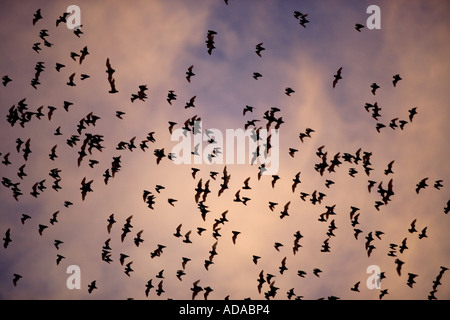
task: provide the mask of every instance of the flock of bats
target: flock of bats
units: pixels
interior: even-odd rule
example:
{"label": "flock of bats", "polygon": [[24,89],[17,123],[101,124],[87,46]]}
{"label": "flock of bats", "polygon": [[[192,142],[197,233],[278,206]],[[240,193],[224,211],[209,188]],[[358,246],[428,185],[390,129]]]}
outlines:
{"label": "flock of bats", "polygon": [[[383,181],[375,181],[370,179],[372,153],[360,149],[353,153],[338,153],[331,157],[323,145],[317,149],[316,155],[319,159],[314,168],[321,176],[333,173],[344,161],[352,166],[347,173],[353,178],[361,168],[369,178],[367,188],[370,194],[375,187],[380,197],[374,204],[376,211],[387,205],[395,194],[392,177],[387,183],[387,188],[383,187]],[[104,136],[83,132],[101,119],[92,112],[78,122],[77,133],[67,138],[67,145],[72,148],[79,146],[77,164],[79,168],[86,156],[92,156],[94,151],[101,152],[104,148]],[[196,178],[200,168],[191,168],[192,177],[196,182],[194,200],[204,221],[210,222],[207,201],[214,189],[212,185],[219,176],[222,181],[216,197],[221,196],[229,187],[231,175],[225,165],[221,177],[220,172],[210,171],[208,180],[204,177]],[[23,128],[35,119],[40,120],[46,116],[50,122],[57,107],[48,106],[46,114],[43,105],[35,110],[29,110],[25,97],[7,111],[6,120],[12,128],[18,124]],[[25,164],[19,167],[17,176],[21,179],[18,183],[7,177],[2,177],[2,185],[11,191],[15,200],[19,202],[23,194],[19,184],[26,176],[26,164],[32,151],[32,138],[22,141],[19,137],[16,141],[16,152],[22,154]],[[402,276],[403,261],[401,256],[408,248],[408,237],[416,234],[419,239],[427,238],[427,227],[416,230],[416,219],[411,222],[407,236],[399,244],[391,243],[387,255],[394,258],[398,276]],[[198,227],[196,231],[198,236],[209,230],[215,240],[203,265],[207,271],[214,263],[221,237],[221,230],[228,221],[226,210],[211,224],[211,228]],[[366,103],[364,108],[377,121],[376,128],[378,132],[387,125],[394,130],[399,127],[403,131],[406,124],[411,123],[418,112],[416,107],[409,110],[409,114],[403,118],[397,117],[386,123],[379,122],[381,107],[376,103]],[[265,286],[264,299],[274,299],[279,289],[275,284],[275,273],[261,270],[255,282],[258,293],[262,294]],[[331,252],[331,241],[337,228],[335,220],[330,218],[336,215],[335,206],[326,205],[325,210],[319,217],[318,221],[329,224],[326,238],[323,242],[321,252]],[[142,286],[147,298],[154,287],[158,297],[164,293],[164,269],[155,276],[159,281],[156,285],[151,278]],[[284,123],[283,118],[278,116],[280,109],[272,107],[263,114],[267,130],[274,124],[277,130]],[[299,196],[302,201],[310,201],[312,205],[321,205],[326,195],[318,189],[310,192],[301,191]],[[247,206],[251,198],[241,194],[252,189],[250,176],[243,181],[243,186],[235,193],[234,202]],[[105,185],[121,170],[121,156],[115,156],[103,175]],[[367,233],[364,246],[368,257],[376,249],[374,242],[385,234],[378,229]],[[143,201],[148,208],[153,209],[158,194],[164,191],[165,187],[159,184],[155,188],[156,194],[149,190],[143,190]],[[349,216],[356,241],[363,231],[358,228],[361,209],[351,206]],[[114,76],[115,71],[109,58],[106,58],[107,81],[110,87],[109,94],[119,93]],[[49,31],[43,28],[39,33],[40,41],[33,44],[32,49],[39,55],[43,46],[50,48],[54,45],[48,40]],[[173,237],[180,238],[187,245],[192,244],[193,230],[184,230],[181,222],[173,232]],[[200,279],[192,283],[192,300],[202,291],[206,300],[213,290],[211,286],[200,286]],[[216,31],[208,29],[205,42],[208,55],[212,55],[216,47]],[[36,90],[41,84],[41,75],[46,67],[44,62],[36,62],[35,75],[30,84]],[[109,237],[102,246],[101,260],[109,264],[114,261]],[[80,188],[82,201],[93,191],[93,181],[83,177]],[[148,87],[143,83],[130,97],[131,102],[146,100]],[[36,198],[47,189],[46,179],[35,182],[29,195]],[[120,252],[120,263],[126,275],[130,276],[133,270],[129,255]],[[90,53],[85,45],[79,52],[71,52],[69,57],[81,65]],[[427,299],[436,299],[435,293],[447,268],[442,265]],[[121,141],[115,150],[132,151],[137,147],[135,137],[128,141]],[[53,180],[52,189],[60,190],[61,170],[55,168],[48,173]],[[123,243],[133,227],[131,214],[124,222],[120,238]],[[196,122],[200,117],[195,116],[187,119],[182,129],[196,135]],[[181,256],[181,268],[177,271],[176,276],[181,282],[191,258]],[[79,78],[72,72],[66,84],[71,87],[77,86],[78,79],[83,81],[91,77],[87,74],[81,74]],[[155,132],[150,132],[138,147],[144,152],[155,140]],[[294,235],[292,251],[294,255],[300,250],[303,236],[298,230]],[[175,155],[165,153],[164,149],[154,149],[157,165],[165,158],[172,160]],[[343,67],[339,67],[330,84],[336,89],[344,76]],[[295,10],[294,16],[305,29],[309,22],[308,15]],[[307,128],[298,134],[300,142],[311,139],[315,129]],[[3,246],[6,250],[15,237],[8,227],[3,238]],[[429,177],[419,180],[415,189],[417,194],[429,186]],[[301,171],[292,176],[292,193],[295,193],[301,181]],[[109,235],[113,232],[116,217],[112,213],[107,219],[106,228]],[[166,246],[159,243],[149,256],[153,259],[162,255]],[[284,219],[290,215],[291,200],[283,205],[279,218]],[[279,272],[281,276],[289,268],[286,255],[280,262]],[[35,27],[43,18],[40,8],[33,14],[32,23]],[[412,289],[418,275],[409,271],[406,283]],[[50,151],[49,161],[57,161],[59,145],[55,145]],[[254,49],[258,58],[263,58],[264,42],[259,42]],[[132,239],[137,248],[143,241],[143,228]],[[195,75],[193,64],[186,70],[186,79],[190,84]],[[170,105],[178,99],[174,90],[168,90],[167,101]],[[244,124],[245,129],[252,128],[257,132],[257,119],[251,119]],[[1,163],[6,167],[12,164],[8,152],[1,155]],[[303,299],[292,288],[285,293],[288,299]],[[238,245],[239,230],[231,230],[231,240],[234,245]],[[394,159],[384,170],[385,176],[393,175]],[[69,14],[65,13],[56,19],[56,27],[65,22]],[[281,176],[272,174],[270,185],[273,190]],[[52,226],[58,223],[59,210],[52,215],[49,222]],[[443,189],[443,180],[435,180],[432,184],[437,191]],[[185,109],[195,108],[195,95],[185,104]],[[5,87],[15,80],[4,74],[2,83]],[[271,212],[275,211],[279,203],[268,200],[268,207]],[[40,222],[38,230],[41,237],[49,225]],[[254,107],[246,105],[243,110],[243,116],[253,113]],[[15,273],[12,280],[14,287],[18,285],[22,275]],[[98,287],[95,280],[88,285],[89,295]],[[63,110],[69,112],[74,102],[64,101]],[[402,79],[397,73],[391,82],[395,88]],[[57,61],[54,68],[59,72],[67,66]],[[360,280],[348,289],[359,293]],[[372,82],[371,92],[375,96],[380,86]],[[22,213],[21,223],[25,224],[32,216]],[[250,258],[256,266],[261,256],[251,254]],[[79,39],[83,34],[81,26],[73,31]],[[324,185],[330,189],[335,183],[330,177]],[[58,239],[53,242],[58,251],[64,242]],[[304,278],[308,273],[304,270],[297,270],[298,277]],[[284,245],[276,241],[273,247],[279,252]],[[93,168],[100,162],[89,158],[89,166]],[[298,149],[293,147],[289,149],[289,156],[294,157]],[[287,86],[285,93],[288,97],[296,91]],[[313,268],[312,275],[320,277],[321,269]],[[178,123],[169,121],[169,134]],[[382,289],[379,296],[380,300],[388,293],[388,289]],[[56,259],[57,266],[65,257],[58,253]],[[264,75],[254,71],[253,77],[256,81]],[[365,27],[357,22],[355,28],[359,33]],[[262,163],[257,176],[260,181],[264,168]],[[126,113],[122,111],[116,111],[117,118],[121,119]],[[168,204],[175,207],[176,199],[168,198]],[[450,210],[450,199],[444,209],[446,215]],[[59,126],[54,136],[63,135]],[[64,201],[65,208],[74,204],[69,201]],[[211,157],[217,156],[219,149],[214,149]],[[386,278],[385,272],[381,272],[380,280]],[[265,144],[267,152],[271,146]],[[329,296],[334,299],[339,297]]]}

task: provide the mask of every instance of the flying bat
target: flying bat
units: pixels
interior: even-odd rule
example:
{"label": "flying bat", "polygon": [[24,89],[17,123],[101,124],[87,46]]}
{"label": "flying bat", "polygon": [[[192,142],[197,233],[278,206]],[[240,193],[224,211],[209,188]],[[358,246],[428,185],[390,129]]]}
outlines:
{"label": "flying bat", "polygon": [[335,75],[334,74],[333,88],[335,88],[338,82],[338,81],[342,79],[342,74],[341,76],[342,71],[342,67],[340,67]]}

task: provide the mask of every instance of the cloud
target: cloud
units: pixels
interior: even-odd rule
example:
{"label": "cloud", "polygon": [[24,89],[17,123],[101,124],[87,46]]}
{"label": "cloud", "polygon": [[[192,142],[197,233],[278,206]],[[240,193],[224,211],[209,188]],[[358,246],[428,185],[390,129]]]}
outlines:
{"label": "cloud", "polygon": [[[333,295],[346,299],[378,299],[379,291],[366,289],[367,267],[375,263],[387,274],[381,286],[390,290],[385,299],[426,299],[441,265],[449,266],[448,222],[442,208],[447,204],[448,156],[448,91],[447,33],[444,5],[379,2],[382,13],[382,30],[353,30],[356,22],[365,23],[367,5],[342,2],[324,5],[308,2],[299,6],[296,2],[276,3],[235,2],[227,6],[218,3],[152,2],[141,1],[129,6],[113,1],[108,6],[80,1],[83,34],[80,39],[64,26],[54,28],[54,20],[66,9],[41,3],[44,19],[35,27],[22,21],[30,20],[36,7],[7,3],[9,15],[2,14],[2,23],[14,26],[14,34],[1,31],[2,49],[1,75],[8,74],[14,81],[1,89],[3,110],[1,157],[10,152],[11,166],[0,165],[0,175],[20,184],[23,195],[17,203],[11,196],[11,191],[3,187],[0,232],[11,228],[13,242],[1,254],[0,296],[5,299],[145,299],[145,285],[151,278],[155,288],[160,280],[155,276],[164,269],[163,294],[159,297],[152,288],[150,299],[190,299],[192,283],[200,278],[200,285],[214,288],[209,298],[262,299],[257,290],[257,279],[261,270],[276,275],[277,299],[285,299],[289,289],[309,300]],[[176,142],[171,141],[167,121],[175,121],[177,129],[195,115],[202,118],[203,129],[215,128],[221,131],[243,128],[248,120],[257,119],[258,126],[265,127],[264,112],[276,106],[284,122],[280,128],[280,179],[272,189],[272,176],[257,177],[259,164],[225,164],[231,177],[228,189],[218,197],[224,165],[192,164],[175,165],[165,157],[158,166],[153,151],[163,147],[167,155]],[[9,108],[25,97],[31,111],[51,105],[57,107],[52,120],[34,118],[22,128],[9,126],[5,117]],[[87,133],[103,135],[105,149],[88,154],[78,167],[77,157]],[[202,219],[193,195],[199,179],[210,182],[206,220]],[[406,236],[409,249],[397,256],[405,262],[403,276],[396,275],[394,258],[387,256],[391,242],[399,245]],[[338,152],[342,163],[322,176],[313,168],[323,160],[315,154],[322,145],[329,163]],[[344,153],[355,154],[358,149],[371,153],[370,177],[360,163],[342,161]],[[67,268],[72,263],[81,267],[82,290],[67,290]],[[380,182],[385,189],[392,177],[395,194],[389,204],[375,210]],[[48,28],[54,46],[35,53],[31,48],[41,28]],[[119,93],[109,95],[105,59],[110,58]],[[41,84],[36,91],[29,85],[37,60],[45,63]],[[31,139],[32,154],[27,162],[16,148],[16,138]],[[121,170],[105,185],[103,175],[117,155],[121,157]],[[351,205],[360,208],[359,240],[355,239],[349,215]],[[250,198],[247,205],[232,201],[248,176],[251,189],[239,193]],[[372,241],[376,248],[369,258],[365,249],[366,236],[379,230],[385,233]],[[91,112],[101,118],[78,134],[77,124]],[[205,40],[208,29],[216,30],[216,49],[208,56]],[[61,191],[54,191],[49,173],[52,168],[61,168]],[[70,52],[77,52],[87,45],[90,53],[82,65],[70,59]],[[381,116],[376,122],[364,108],[365,103],[379,103]],[[129,101],[143,83],[149,87],[147,101]],[[120,253],[126,253],[134,271],[128,278],[119,262]],[[415,218],[419,233],[426,225],[429,238],[421,239],[407,231]],[[305,30],[292,15],[295,9],[307,13],[310,21]],[[212,226],[226,209],[228,222],[219,225],[219,238],[213,238]],[[91,193],[82,201],[80,189],[82,179],[93,180]],[[45,179],[46,190],[35,199],[29,194],[34,184]],[[183,256],[191,258],[182,281],[175,277]],[[110,238],[112,263],[101,260],[102,246]],[[191,245],[172,235],[181,222],[183,235],[191,231]],[[216,240],[218,253],[208,271],[203,267]],[[131,214],[133,227],[123,242],[119,239],[126,220]],[[396,117],[407,120],[404,130],[389,128],[389,122]],[[420,274],[413,290],[406,286],[407,272]],[[143,200],[144,189],[155,195],[154,211]],[[325,222],[317,221],[321,214],[335,204],[335,213]],[[416,183],[429,176],[429,187],[416,194]],[[295,256],[292,249],[297,230],[304,236]],[[332,89],[333,74],[343,66],[343,79]],[[436,294],[441,300],[450,296],[450,290],[444,283]],[[116,149],[121,141],[128,143],[135,137],[133,151]],[[149,148],[141,151],[140,144],[153,131],[157,142],[146,142]],[[314,191],[327,194],[316,206],[310,200]],[[315,130],[302,144],[298,135],[309,127]],[[160,257],[149,257],[159,244],[167,246]],[[113,213],[116,221],[109,235],[106,230],[107,219]],[[86,285],[95,279],[99,289],[88,295]],[[188,84],[184,72],[193,64],[195,75]],[[301,182],[294,193],[291,188],[295,174],[299,172]],[[138,248],[132,241],[141,229],[144,241]],[[172,106],[166,102],[169,89],[178,95]],[[12,286],[12,273],[24,275],[16,288]],[[74,134],[81,139],[73,148],[65,142]],[[259,58],[255,52],[255,46],[262,41],[266,49]],[[336,223],[335,237],[326,235],[332,219]],[[28,176],[21,180],[16,173],[23,163]],[[394,89],[391,77],[398,72],[403,78]],[[385,176],[384,170],[392,159],[394,175]],[[56,144],[58,157],[54,162],[47,156]],[[289,215],[280,220],[280,213],[290,200]],[[282,276],[278,269],[285,256],[288,269]],[[74,71],[76,88],[64,85]],[[196,96],[194,109],[183,108],[192,96]],[[442,191],[432,187],[437,179],[445,180]],[[375,96],[369,90],[373,81],[381,85]],[[241,116],[245,105],[255,106],[254,112]],[[417,106],[418,113],[411,123],[408,110]],[[331,253],[319,251],[328,237]],[[23,212],[33,217],[22,225],[19,218]],[[49,218],[58,210],[58,223],[50,225]],[[64,241],[59,251],[52,245],[55,238]],[[64,100],[75,103],[67,113],[63,108]],[[66,257],[58,267],[55,262],[58,252]],[[58,73],[54,68],[56,61],[67,65]],[[367,189],[368,180],[377,181],[370,194]],[[232,244],[232,231],[240,231],[236,244]],[[349,289],[360,280],[360,294]],[[379,134],[375,128],[377,121],[386,125]],[[296,90],[290,97],[284,93],[286,86]],[[313,268],[324,270],[319,278],[312,274]],[[256,81],[251,77],[256,70],[264,75]],[[122,121],[115,116],[117,109],[125,112]],[[38,224],[49,226],[40,237]],[[273,212],[268,207],[269,200],[278,203]],[[257,265],[252,262],[253,254],[262,256]],[[200,169],[195,179],[191,176],[193,166]],[[299,149],[293,158],[288,154],[289,148]],[[100,162],[92,168],[88,166],[90,158]],[[304,279],[297,275],[298,269],[308,272]],[[79,80],[80,73],[90,74],[90,79]],[[354,178],[348,174],[350,167],[358,171]],[[328,188],[324,185],[327,178],[336,183]],[[72,201],[74,205],[65,209],[63,201]],[[277,252],[274,247],[275,241],[284,244]],[[166,187],[158,193],[155,189],[157,183]],[[216,181],[209,175],[212,170],[218,172]],[[309,193],[304,202],[300,198],[300,192]],[[63,136],[53,135],[60,125]],[[177,199],[173,207],[168,203],[168,198]],[[207,230],[199,236],[198,226]]]}

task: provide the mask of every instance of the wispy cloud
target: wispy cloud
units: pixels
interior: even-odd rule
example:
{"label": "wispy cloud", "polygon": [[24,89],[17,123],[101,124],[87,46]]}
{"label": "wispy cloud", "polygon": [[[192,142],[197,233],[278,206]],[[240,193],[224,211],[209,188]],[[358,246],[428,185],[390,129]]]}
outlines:
{"label": "wispy cloud", "polygon": [[[0,159],[9,152],[12,165],[0,165],[0,175],[19,185],[23,194],[16,203],[10,190],[2,186],[0,229],[2,236],[10,228],[12,241],[0,254],[0,297],[4,299],[145,299],[145,285],[151,278],[155,288],[161,279],[155,277],[162,269],[164,293],[159,297],[152,288],[149,299],[190,299],[192,283],[200,279],[200,285],[214,288],[209,298],[263,299],[256,288],[259,272],[275,275],[276,299],[286,299],[289,288],[307,300],[336,295],[343,299],[379,299],[379,291],[366,288],[367,266],[378,264],[387,277],[380,284],[390,292],[384,299],[426,299],[442,266],[449,267],[448,220],[443,210],[448,200],[447,184],[450,177],[448,157],[449,80],[447,3],[378,1],[382,14],[382,30],[354,29],[355,22],[365,24],[367,3],[329,2],[282,2],[231,1],[227,7],[223,2],[137,1],[131,6],[118,1],[105,4],[80,1],[83,34],[78,38],[62,24],[57,29],[54,22],[66,9],[50,2],[21,5],[5,1],[0,19],[5,27],[0,30],[1,49],[0,77],[7,74],[14,80],[5,87],[0,85],[2,112]],[[170,140],[169,121],[175,121],[177,129],[196,114],[202,121],[203,129],[215,128],[221,131],[243,128],[248,120],[260,120],[257,125],[265,128],[264,112],[276,106],[284,122],[280,128],[280,179],[272,189],[270,176],[258,177],[258,165],[226,164],[230,179],[229,188],[218,197],[224,165],[175,165],[166,157],[157,166],[153,150],[164,148],[166,156],[176,143]],[[24,98],[33,113],[42,105],[45,116],[40,121],[34,116],[23,128],[6,123],[7,110]],[[86,133],[103,135],[105,149],[88,154],[78,167],[77,161]],[[199,180],[210,181],[210,192],[205,203],[209,211],[204,222],[193,196]],[[399,245],[406,237],[408,249],[397,257],[405,262],[401,278],[396,272],[395,258],[388,256],[390,243]],[[323,160],[316,154],[322,145],[329,164],[339,152],[341,164],[321,176],[314,166]],[[80,266],[82,290],[67,290],[67,266],[74,264]],[[365,174],[363,164],[343,161],[344,152],[354,155],[359,150],[370,153],[370,175]],[[391,202],[375,210],[375,201],[380,200],[379,185],[386,189],[392,177],[394,194]],[[49,39],[54,45],[37,53],[31,49],[43,28],[48,29]],[[27,162],[16,148],[16,139],[31,140],[32,154]],[[110,95],[105,64],[109,57],[119,93]],[[105,186],[103,174],[120,155],[122,168]],[[37,61],[44,61],[40,87],[33,89],[30,85]],[[77,124],[91,112],[101,119],[78,134]],[[70,52],[78,52],[86,45],[90,53],[81,65],[70,58]],[[62,190],[54,191],[49,171],[60,168]],[[140,85],[148,85],[148,100],[130,102]],[[366,103],[376,103],[382,108],[377,121],[363,108]],[[214,51],[209,56],[205,42],[208,30],[216,31]],[[91,191],[82,202],[80,188],[82,179],[93,180]],[[227,223],[218,225],[220,237],[213,238],[213,223],[227,210]],[[112,263],[102,261],[102,247],[110,237]],[[134,270],[128,278],[118,260],[123,252]],[[30,194],[34,183],[44,180],[46,188],[36,199]],[[119,239],[126,220],[131,214],[133,227],[123,242]],[[352,227],[349,215],[352,206],[360,208],[359,225]],[[309,22],[304,29],[294,17],[295,9],[308,15]],[[435,296],[441,299],[450,298],[450,288],[443,282]],[[134,151],[116,149],[119,143],[136,138]],[[181,281],[175,277],[184,256],[190,258]],[[155,195],[154,211],[143,200],[144,189]],[[207,271],[204,264],[217,240],[217,255]],[[393,118],[408,121],[403,130],[388,127]],[[297,254],[293,254],[294,234],[299,230],[303,236]],[[416,183],[427,176],[429,187],[415,194]],[[374,237],[372,254],[368,257],[365,244],[370,231]],[[406,285],[408,272],[420,275],[412,289]],[[333,205],[335,213],[324,223],[317,219]],[[44,18],[32,26],[32,15],[40,6]],[[140,144],[153,131],[156,142],[147,142],[148,149],[140,150]],[[343,78],[333,90],[333,76],[341,66]],[[310,202],[314,191],[326,194],[321,203]],[[236,191],[250,199],[246,205],[234,201]],[[159,244],[166,246],[161,257],[149,257]],[[138,248],[132,240],[141,229],[144,241]],[[301,142],[298,134],[311,127],[312,135]],[[66,141],[75,134],[82,140],[71,148]],[[178,95],[171,105],[165,100],[170,89]],[[107,218],[113,213],[116,221],[108,235]],[[188,84],[185,73],[192,64],[195,75]],[[88,295],[87,285],[96,279],[98,289]],[[259,58],[254,49],[261,41],[266,49]],[[293,178],[299,171],[301,182],[292,193]],[[326,235],[332,219],[336,224],[335,236]],[[16,174],[24,163],[27,175],[22,181]],[[280,220],[280,213],[290,200],[289,215]],[[57,108],[51,121],[47,119],[48,105]],[[185,104],[195,95],[195,109],[185,109]],[[52,162],[48,155],[55,144],[58,157]],[[416,106],[418,113],[411,123],[408,110]],[[75,72],[75,88],[66,85],[70,75]],[[330,253],[321,252],[324,240],[329,239]],[[241,116],[245,105],[254,106],[254,112]],[[280,275],[279,268],[285,256],[288,270]],[[23,275],[15,288],[12,283],[13,273]],[[393,159],[393,174],[385,176],[384,171]],[[192,244],[182,243],[187,231],[191,231]],[[394,89],[392,78],[397,73],[403,78]],[[75,103],[67,113],[63,108],[64,100]],[[180,223],[183,239],[172,236]],[[373,81],[380,86],[375,96],[370,92]],[[418,233],[407,232],[415,218]],[[32,216],[23,226],[20,220],[22,213]],[[433,187],[436,180],[444,180],[441,191]],[[51,226],[50,217],[58,211],[58,222]],[[418,235],[426,226],[428,238],[418,239]],[[236,244],[232,243],[232,231],[240,231]],[[359,280],[361,293],[349,290]],[[64,242],[57,251],[53,243],[55,238]],[[48,226],[40,237],[38,230],[39,223]],[[319,278],[312,274],[314,267],[323,270]],[[248,176],[251,190],[241,189]],[[370,179],[376,182],[370,194],[367,187]],[[117,109],[125,112],[122,120],[115,116]],[[290,96],[285,95],[286,86],[296,91]],[[354,236],[354,228],[362,229],[357,241]],[[261,257],[256,266],[252,261],[253,254]],[[351,167],[358,171],[354,178],[348,174]],[[67,65],[57,73],[56,62]],[[252,72],[261,72],[262,78],[255,80]],[[292,158],[288,153],[290,147],[298,150]],[[387,125],[377,133],[376,123]],[[66,257],[57,265],[57,253]],[[299,269],[307,273],[304,279],[298,276]],[[215,181],[209,174],[212,170],[218,173]],[[201,170],[192,178],[193,166]],[[166,187],[158,193],[155,188],[158,184]],[[100,161],[91,169],[89,160]],[[59,126],[63,136],[53,135]],[[384,232],[380,239],[374,236],[376,231]],[[278,203],[271,212],[269,201]],[[327,189],[326,179],[335,182]],[[198,226],[207,229],[199,236]],[[275,242],[284,244],[277,252]],[[82,72],[91,76],[81,81]],[[177,199],[172,207],[168,198]],[[68,209],[64,201],[74,202]],[[303,202],[301,192],[308,194]]]}

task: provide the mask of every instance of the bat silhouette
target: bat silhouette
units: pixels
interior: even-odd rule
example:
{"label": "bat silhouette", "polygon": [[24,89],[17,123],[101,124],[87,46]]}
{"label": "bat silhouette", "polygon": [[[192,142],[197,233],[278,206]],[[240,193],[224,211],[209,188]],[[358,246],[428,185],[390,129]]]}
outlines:
{"label": "bat silhouette", "polygon": [[417,115],[417,107],[413,107],[413,108],[409,110],[409,118],[410,122],[412,122],[415,115]]}
{"label": "bat silhouette", "polygon": [[295,93],[295,91],[291,88],[290,87],[286,87],[285,90],[285,94],[289,96],[293,93]]}
{"label": "bat silhouette", "polygon": [[300,178],[299,180],[300,174],[302,172],[298,172],[295,176],[295,178],[293,180],[292,191],[294,193],[296,188],[299,183],[301,183]]}
{"label": "bat silhouette", "polygon": [[428,179],[428,177],[423,179],[417,184],[416,185],[416,189],[415,189],[417,194],[419,194],[420,190],[425,188],[429,185],[426,183]]}
{"label": "bat silhouette", "polygon": [[190,289],[193,293],[192,294],[192,300],[194,300],[196,296],[197,296],[200,291],[204,291],[202,290],[204,289],[197,284],[201,281],[199,280],[198,280],[193,283],[193,287]]}
{"label": "bat silhouette", "polygon": [[6,231],[5,236],[3,239],[4,243],[3,245],[5,249],[7,248],[10,242],[12,242],[12,240],[10,236],[10,228]]}
{"label": "bat silhouette", "polygon": [[182,267],[184,271],[185,269],[186,265],[190,260],[191,262],[191,259],[184,257],[182,259]]}
{"label": "bat silhouette", "polygon": [[396,270],[399,276],[401,276],[401,269],[404,263],[404,262],[397,258],[395,261],[396,265],[397,265]]}
{"label": "bat silhouette", "polygon": [[134,239],[134,242],[137,247],[139,247],[140,243],[144,242],[144,241],[141,236],[143,232],[143,230],[139,231]]}
{"label": "bat silhouette", "polygon": [[21,275],[14,273],[13,276],[14,276],[13,281],[14,286],[17,286],[18,279],[19,281],[22,277]]}
{"label": "bat silhouette", "polygon": [[146,284],[146,288],[145,293],[146,297],[148,297],[148,295],[151,289],[155,287],[153,286],[152,282],[152,279],[151,279],[149,280],[148,280]]}
{"label": "bat silhouette", "polygon": [[96,280],[92,281],[88,286],[88,293],[90,294],[92,293],[94,289],[98,289],[96,285]]}
{"label": "bat silhouette", "polygon": [[188,69],[188,71],[186,73],[186,78],[189,83],[191,82],[191,77],[195,76],[195,73],[193,73],[193,67],[195,66],[191,65]]}
{"label": "bat silhouette", "polygon": [[286,216],[289,216],[288,209],[289,209],[290,201],[288,201],[285,205],[283,211],[281,211],[280,218],[281,219],[282,219]]}
{"label": "bat silhouette", "polygon": [[397,74],[393,76],[393,86],[396,87],[396,86],[398,82],[398,81],[402,80],[402,79],[399,74]]}
{"label": "bat silhouette", "polygon": [[192,241],[190,239],[191,230],[189,231],[185,234],[185,239],[182,241],[185,243],[192,243]]}
{"label": "bat silhouette", "polygon": [[43,18],[41,14],[41,10],[40,8],[33,14],[33,18],[32,22],[34,26],[39,20]]}
{"label": "bat silhouette", "polygon": [[127,233],[131,232],[131,228],[133,227],[131,224],[131,220],[133,216],[133,214],[126,219],[126,223],[125,223],[123,228],[122,229],[123,232],[121,236],[121,242],[123,242],[125,237],[126,237]]}
{"label": "bat silhouette", "polygon": [[254,72],[253,74],[253,78],[256,80],[258,80],[258,78],[263,77],[261,76],[263,75],[258,72]]}
{"label": "bat silhouette", "polygon": [[360,292],[359,289],[360,281],[359,281],[350,289],[351,291]]}
{"label": "bat silhouette", "polygon": [[286,259],[287,259],[285,256],[281,262],[281,266],[279,268],[280,274],[281,274],[285,273],[283,272],[289,269],[286,266]]}
{"label": "bat silhouette", "polygon": [[337,72],[334,76],[333,84],[333,88],[335,88],[338,82],[338,81],[342,79],[342,74],[341,76],[342,71],[342,67],[340,67]]}
{"label": "bat silhouette", "polygon": [[124,271],[126,275],[130,277],[130,272],[131,272],[135,271],[131,268],[131,264],[134,262],[132,261],[128,263],[127,263]]}
{"label": "bat silhouette", "polygon": [[375,83],[372,83],[371,86],[372,90],[371,91],[374,96],[376,94],[376,90],[380,88],[380,86]]}
{"label": "bat silhouette", "polygon": [[76,73],[72,73],[70,77],[69,78],[69,82],[67,82],[67,85],[70,86],[75,86],[77,85],[73,82],[74,78],[74,77]]}
{"label": "bat silhouette", "polygon": [[242,232],[236,231],[232,231],[233,237],[232,235],[232,240],[233,244],[237,244],[236,243],[237,236]]}
{"label": "bat silhouette", "polygon": [[257,51],[255,51],[258,56],[261,57],[261,52],[266,49],[262,46],[263,44],[264,43],[259,43],[256,45],[256,49],[255,50]]}
{"label": "bat silhouette", "polygon": [[84,60],[89,53],[88,50],[87,46],[84,47],[84,48],[80,50],[81,55],[80,56],[79,61],[80,66]]}
{"label": "bat silhouette", "polygon": [[168,95],[167,100],[170,105],[172,105],[172,101],[175,100],[176,100],[177,95],[175,94],[174,90],[169,90],[169,91]]}
{"label": "bat silhouette", "polygon": [[355,29],[359,32],[361,32],[361,29],[365,28],[363,27],[365,26],[359,23],[356,23],[355,25]]}
{"label": "bat silhouette", "polygon": [[257,279],[258,283],[258,284],[257,288],[259,293],[261,293],[262,288],[263,284],[267,281],[264,278],[264,274],[263,269],[259,274],[259,278]]}

